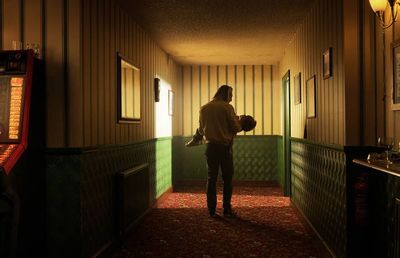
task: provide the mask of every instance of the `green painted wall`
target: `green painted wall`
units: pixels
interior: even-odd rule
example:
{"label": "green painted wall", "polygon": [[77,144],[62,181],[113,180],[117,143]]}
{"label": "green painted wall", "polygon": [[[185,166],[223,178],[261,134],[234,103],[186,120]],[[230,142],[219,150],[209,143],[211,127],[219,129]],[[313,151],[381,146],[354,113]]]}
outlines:
{"label": "green painted wall", "polygon": [[278,137],[277,140],[277,154],[278,172],[278,182],[279,184],[283,189],[285,181],[284,160],[283,143],[283,139],[282,137]]}
{"label": "green painted wall", "polygon": [[[236,136],[233,147],[234,159],[234,170],[235,168],[234,180],[265,181],[277,181],[279,168],[278,159],[278,148],[277,143],[281,136]],[[190,137],[177,137],[174,147],[174,152],[179,153],[179,157],[174,160],[182,164],[174,172],[174,180],[205,180],[207,177],[207,170],[205,156],[205,145],[197,146],[188,148],[183,145],[191,139]]]}
{"label": "green painted wall", "polygon": [[[110,242],[115,234],[115,173],[137,165],[147,163],[149,170],[149,178],[150,206],[178,180],[205,180],[207,172],[204,155],[205,145],[186,149],[184,145],[190,138],[177,136],[179,137],[155,139],[131,144],[95,148],[61,149],[47,149],[47,206],[49,246],[48,250],[49,256],[61,255],[57,257],[88,257],[94,254]],[[235,141],[234,150],[235,180],[264,181],[279,181],[279,168],[278,159],[279,155],[277,143],[281,136],[238,136]],[[68,242],[68,247],[64,246]]]}
{"label": "green painted wall", "polygon": [[115,197],[116,173],[144,163],[148,164],[149,172],[149,186],[143,186],[143,191],[149,191],[149,207],[166,191],[172,187],[172,138],[162,138],[125,145],[111,146],[95,148],[61,149],[48,149],[47,154],[47,190],[48,244],[48,252],[50,257],[89,257],[95,254],[115,237]]}
{"label": "green painted wall", "polygon": [[155,198],[159,197],[169,189],[172,185],[172,143],[171,138],[161,138],[156,140],[156,151],[155,174]]}
{"label": "green painted wall", "polygon": [[346,257],[347,239],[347,210],[346,187],[346,156],[342,147],[331,146],[314,143],[309,141],[291,138],[291,179],[292,193],[291,200],[312,225],[325,242],[337,257]]}

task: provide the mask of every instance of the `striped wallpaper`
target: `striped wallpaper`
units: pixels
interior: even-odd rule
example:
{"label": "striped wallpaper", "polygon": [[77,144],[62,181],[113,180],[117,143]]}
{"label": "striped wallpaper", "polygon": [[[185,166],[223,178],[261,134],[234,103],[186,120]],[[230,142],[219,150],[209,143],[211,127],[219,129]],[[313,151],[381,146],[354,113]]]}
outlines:
{"label": "striped wallpaper", "polygon": [[[83,71],[82,76],[83,82],[82,101],[82,118],[71,121],[78,127],[82,128],[83,145],[88,146],[110,144],[122,144],[142,140],[155,138],[155,113],[154,90],[154,78],[157,77],[169,83],[175,94],[176,105],[180,102],[180,80],[181,69],[150,37],[126,12],[112,0],[92,0],[83,2],[82,64]],[[141,70],[141,122],[137,124],[116,124],[115,60],[117,51],[130,60]],[[179,127],[180,116],[173,116],[173,127],[177,129],[172,134],[180,134]]]}
{"label": "striped wallpaper", "polygon": [[255,129],[249,132],[239,134],[256,135],[269,135],[281,133],[280,114],[280,101],[281,85],[277,77],[277,71],[276,66],[266,65],[184,65],[182,75],[182,118],[183,116],[182,131],[184,136],[189,136],[193,134],[198,126],[198,117],[200,107],[212,99],[219,85],[227,84],[233,87],[233,98],[231,103],[238,115],[244,114],[251,115],[257,120],[257,125]]}
{"label": "striped wallpaper", "polygon": [[[280,64],[280,77],[283,77],[286,72],[290,69],[291,79],[291,88],[290,92],[291,98],[291,137],[303,138],[305,129],[307,132],[307,139],[319,142],[342,145],[345,144],[345,99],[344,76],[343,45],[343,17],[341,1],[316,1],[312,8],[289,45]],[[306,95],[306,81],[315,75],[316,84],[316,118],[307,118],[306,109],[307,100]],[[332,48],[333,76],[327,79],[323,79],[322,62],[322,54],[331,47]],[[294,104],[294,77],[301,72],[301,94],[302,98],[300,104]]]}
{"label": "striped wallpaper", "polygon": [[[22,42],[23,47],[34,42],[41,46],[41,57],[45,62],[46,75],[47,119],[47,147],[79,147],[127,143],[154,138],[155,133],[154,122],[154,99],[153,80],[157,76],[170,83],[175,95],[175,105],[179,107],[181,102],[181,67],[151,39],[149,35],[113,0],[50,0],[8,1],[0,0],[1,22],[1,49],[11,49],[13,40]],[[116,80],[115,76],[117,51],[129,58],[141,69],[142,122],[138,124],[117,124],[116,119]],[[172,118],[173,126],[173,135],[181,135],[181,117],[175,114]]]}
{"label": "striped wallpaper", "polygon": [[[386,71],[385,78],[379,76],[378,80],[382,83],[384,81],[387,83],[385,88],[382,84],[383,92],[378,100],[378,106],[380,106],[384,103],[385,114],[384,115],[386,121],[384,129],[385,134],[394,138],[395,139],[396,147],[394,148],[400,148],[400,104],[393,104],[393,66],[392,47],[392,43],[397,40],[400,40],[400,21],[399,20],[389,29],[385,30],[385,32],[383,35],[381,28],[377,24],[376,35],[376,41],[378,46],[380,50],[383,49],[383,46],[378,44],[382,44],[382,35],[386,36],[385,37],[385,49],[385,58],[382,57],[382,52],[378,52],[377,59],[380,60],[385,60],[385,65]],[[385,12],[386,20],[390,19],[390,11]],[[379,72],[378,68],[383,67],[383,63],[380,67],[377,66],[376,70]],[[381,101],[385,98],[385,102]]]}

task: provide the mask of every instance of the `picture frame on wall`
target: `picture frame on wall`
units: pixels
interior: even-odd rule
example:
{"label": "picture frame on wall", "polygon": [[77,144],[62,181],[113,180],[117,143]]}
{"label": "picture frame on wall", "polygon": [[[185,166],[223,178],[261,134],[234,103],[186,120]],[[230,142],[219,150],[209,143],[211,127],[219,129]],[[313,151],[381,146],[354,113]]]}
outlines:
{"label": "picture frame on wall", "polygon": [[316,84],[315,75],[311,76],[306,82],[306,101],[307,103],[306,108],[307,114],[307,118],[315,118],[316,116]]}
{"label": "picture frame on wall", "polygon": [[116,75],[117,97],[117,123],[140,123],[141,119],[141,69],[131,60],[121,54],[122,53],[116,52]]}
{"label": "picture frame on wall", "polygon": [[392,43],[392,50],[393,70],[393,81],[392,98],[393,102],[392,109],[395,110],[400,110],[400,38]]}
{"label": "picture frame on wall", "polygon": [[294,104],[296,105],[301,103],[301,73],[299,72],[294,78]]}
{"label": "picture frame on wall", "polygon": [[323,54],[323,78],[326,79],[330,78],[332,75],[332,48],[328,48]]}

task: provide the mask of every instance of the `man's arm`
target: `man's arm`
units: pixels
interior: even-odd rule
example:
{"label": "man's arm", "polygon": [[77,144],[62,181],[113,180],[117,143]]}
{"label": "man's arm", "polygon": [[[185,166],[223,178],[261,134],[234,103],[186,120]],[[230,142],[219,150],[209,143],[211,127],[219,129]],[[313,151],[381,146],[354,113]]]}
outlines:
{"label": "man's arm", "polygon": [[242,131],[242,128],[238,117],[234,111],[233,107],[230,105],[229,104],[228,119],[230,127],[234,133],[236,133]]}
{"label": "man's arm", "polygon": [[203,132],[204,124],[202,114],[201,109],[199,112],[199,127],[196,132],[197,133],[201,135],[202,136],[204,136],[204,130]]}

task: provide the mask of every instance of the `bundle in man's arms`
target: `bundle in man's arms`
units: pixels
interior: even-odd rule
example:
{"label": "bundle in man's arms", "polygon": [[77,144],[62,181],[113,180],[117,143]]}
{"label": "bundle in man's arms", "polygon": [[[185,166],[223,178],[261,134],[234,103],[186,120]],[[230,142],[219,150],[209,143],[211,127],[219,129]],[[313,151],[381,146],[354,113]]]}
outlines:
{"label": "bundle in man's arms", "polygon": [[[253,130],[255,127],[257,123],[252,116],[248,115],[241,115],[239,118],[239,122],[241,126],[243,131],[247,132]],[[191,147],[200,145],[204,143],[203,135],[200,134],[198,129],[197,129],[195,134],[189,142],[184,145],[187,147]]]}
{"label": "bundle in man's arms", "polygon": [[239,121],[241,125],[243,131],[247,132],[253,130],[256,126],[257,122],[252,116],[248,115],[242,115],[239,117]]}

